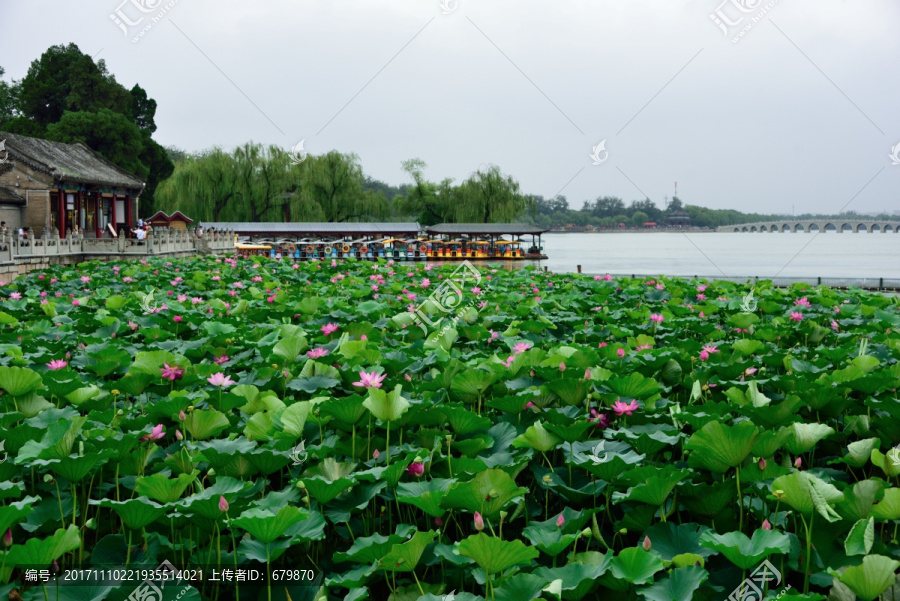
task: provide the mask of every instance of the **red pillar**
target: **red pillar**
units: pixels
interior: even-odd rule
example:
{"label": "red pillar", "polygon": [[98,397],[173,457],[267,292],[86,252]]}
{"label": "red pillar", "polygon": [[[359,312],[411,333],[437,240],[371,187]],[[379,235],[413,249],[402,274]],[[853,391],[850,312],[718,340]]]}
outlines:
{"label": "red pillar", "polygon": [[60,238],[65,239],[65,208],[66,204],[65,197],[65,193],[63,189],[59,187],[58,192],[58,221],[57,226],[59,230]]}
{"label": "red pillar", "polygon": [[118,223],[117,218],[117,206],[118,194],[115,194],[112,199],[111,216],[111,221],[113,226],[113,230],[118,233],[117,226]]}
{"label": "red pillar", "polygon": [[132,221],[132,214],[131,195],[126,195],[125,199],[126,201],[126,225],[128,232],[134,229]]}

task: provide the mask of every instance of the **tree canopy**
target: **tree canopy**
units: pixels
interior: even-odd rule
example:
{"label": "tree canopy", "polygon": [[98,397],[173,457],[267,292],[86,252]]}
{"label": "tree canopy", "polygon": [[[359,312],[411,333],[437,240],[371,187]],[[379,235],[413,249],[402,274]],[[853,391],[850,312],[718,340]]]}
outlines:
{"label": "tree canopy", "polygon": [[[141,215],[146,216],[155,211],[154,196],[158,183],[172,174],[174,166],[165,150],[151,137],[157,128],[154,121],[157,103],[136,83],[130,91],[115,80],[102,59],[96,62],[75,44],[51,46],[32,64],[23,80],[10,82],[0,81],[0,129],[25,135],[69,143],[82,142],[118,166],[145,180],[147,184],[141,196]],[[0,67],[0,77],[5,73]]]}

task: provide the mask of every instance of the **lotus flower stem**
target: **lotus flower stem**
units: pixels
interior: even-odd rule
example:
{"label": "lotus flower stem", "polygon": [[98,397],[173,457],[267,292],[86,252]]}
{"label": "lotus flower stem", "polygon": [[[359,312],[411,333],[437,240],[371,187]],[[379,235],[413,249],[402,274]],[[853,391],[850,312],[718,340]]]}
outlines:
{"label": "lotus flower stem", "polygon": [[743,502],[741,485],[740,474],[740,466],[737,466],[736,471],[736,478],[737,492],[739,507],[739,532],[742,532],[743,528]]}
{"label": "lotus flower stem", "polygon": [[415,573],[415,569],[412,572],[414,578],[416,582],[416,584],[420,592],[420,594],[424,596],[425,594],[420,582],[419,581]]}
{"label": "lotus flower stem", "polygon": [[125,566],[128,567],[130,563],[130,559],[132,544],[132,540],[133,530],[129,529],[128,534],[128,544],[126,554],[126,562]]}
{"label": "lotus flower stem", "polygon": [[805,529],[806,539],[806,564],[804,570],[804,594],[808,594],[810,577],[811,553],[811,534],[813,527],[815,512],[812,513],[809,524],[808,526],[802,513],[800,517]]}
{"label": "lotus flower stem", "polygon": [[64,530],[66,527],[65,522],[65,518],[62,505],[60,492],[58,482],[54,478],[54,481],[56,488],[60,511],[62,526]]}
{"label": "lotus flower stem", "polygon": [[387,421],[386,424],[387,435],[386,436],[386,466],[390,465],[391,456],[390,451],[390,421]]}

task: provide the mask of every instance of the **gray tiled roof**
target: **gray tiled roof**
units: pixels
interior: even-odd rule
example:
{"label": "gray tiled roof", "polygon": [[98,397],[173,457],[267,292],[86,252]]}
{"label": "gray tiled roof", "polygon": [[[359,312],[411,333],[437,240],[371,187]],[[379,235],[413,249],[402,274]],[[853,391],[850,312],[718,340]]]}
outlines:
{"label": "gray tiled roof", "polygon": [[383,223],[343,223],[321,222],[202,222],[203,227],[207,229],[212,227],[218,230],[233,230],[238,234],[326,235],[364,235],[387,234],[417,234],[421,229],[418,223],[413,222]]}
{"label": "gray tiled roof", "polygon": [[6,139],[6,148],[12,161],[20,160],[38,170],[51,174],[57,181],[81,184],[91,184],[116,188],[137,189],[143,188],[144,183],[141,179],[112,163],[81,143],[69,144],[3,132],[0,132],[0,140]]}
{"label": "gray tiled roof", "polygon": [[448,224],[439,224],[425,228],[428,233],[437,234],[471,234],[516,235],[541,234],[547,231],[547,229],[527,224],[493,223],[452,223]]}
{"label": "gray tiled roof", "polygon": [[13,189],[4,186],[0,186],[0,204],[9,205],[15,205],[22,206],[26,204],[25,198],[16,193]]}

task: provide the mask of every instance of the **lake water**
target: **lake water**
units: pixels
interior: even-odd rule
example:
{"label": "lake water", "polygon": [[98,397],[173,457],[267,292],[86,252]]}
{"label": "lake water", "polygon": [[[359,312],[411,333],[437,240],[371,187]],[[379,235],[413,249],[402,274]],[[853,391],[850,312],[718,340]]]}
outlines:
{"label": "lake water", "polygon": [[682,233],[552,233],[542,236],[544,252],[550,259],[538,263],[555,272],[575,272],[580,264],[585,274],[655,274],[736,278],[740,277],[865,278],[900,278],[900,234],[890,233],[740,233],[686,232]]}

